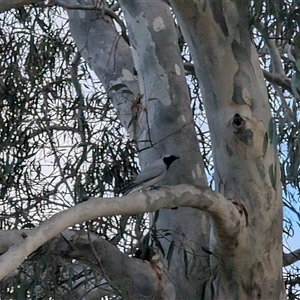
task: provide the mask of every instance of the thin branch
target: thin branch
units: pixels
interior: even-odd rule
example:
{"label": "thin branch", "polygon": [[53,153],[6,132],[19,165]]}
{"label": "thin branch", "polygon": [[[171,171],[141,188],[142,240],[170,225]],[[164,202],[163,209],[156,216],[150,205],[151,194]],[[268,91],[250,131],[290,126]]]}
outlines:
{"label": "thin branch", "polygon": [[11,246],[9,250],[0,257],[0,280],[4,277],[8,275],[22,263],[30,254],[47,241],[54,237],[64,230],[69,227],[87,220],[99,217],[106,217],[118,214],[125,215],[140,214],[146,212],[153,212],[163,208],[171,208],[180,206],[185,207],[192,207],[210,213],[213,219],[222,230],[222,234],[230,236],[237,233],[241,225],[245,223],[238,210],[235,205],[222,196],[222,195],[207,188],[197,187],[186,185],[178,185],[176,186],[168,186],[162,187],[158,190],[137,193],[128,196],[111,198],[92,198],[66,210],[56,214],[49,219],[43,222],[29,233]]}
{"label": "thin branch", "polygon": [[262,35],[266,43],[271,57],[272,69],[272,73],[278,74],[279,76],[284,77],[286,76],[285,72],[282,65],[281,56],[279,51],[276,45],[275,41],[276,40],[269,37],[268,30],[266,26],[261,22],[255,19],[254,18],[256,28]]}
{"label": "thin branch", "polygon": [[290,80],[285,76],[283,78],[281,75],[273,73],[271,73],[263,69],[263,74],[266,80],[267,80],[271,83],[279,86],[287,90],[292,93],[291,84]]}
{"label": "thin branch", "polygon": [[[263,74],[266,80],[273,84],[281,87],[287,90],[291,93],[293,93],[291,86],[291,82],[289,78],[285,76],[282,76],[278,74],[269,72],[266,70],[262,69]],[[190,74],[195,75],[195,71],[194,64],[189,62],[185,62],[187,63],[184,63],[184,68],[187,74],[190,75]]]}
{"label": "thin branch", "polygon": [[283,266],[285,267],[290,265],[300,260],[300,249],[298,249],[290,253],[284,253],[283,256]]}
{"label": "thin branch", "polygon": [[28,135],[28,138],[32,138],[41,134],[47,132],[47,130],[53,131],[51,130],[64,131],[69,131],[74,133],[78,133],[79,135],[79,130],[75,128],[69,126],[57,125],[50,125],[45,128],[38,129],[34,131]]}
{"label": "thin branch", "polygon": [[[290,279],[289,277],[286,281],[285,279],[285,284],[290,286],[293,287],[296,285],[300,285],[300,278],[298,275],[297,277]],[[298,298],[288,298],[291,299],[300,299]]]}

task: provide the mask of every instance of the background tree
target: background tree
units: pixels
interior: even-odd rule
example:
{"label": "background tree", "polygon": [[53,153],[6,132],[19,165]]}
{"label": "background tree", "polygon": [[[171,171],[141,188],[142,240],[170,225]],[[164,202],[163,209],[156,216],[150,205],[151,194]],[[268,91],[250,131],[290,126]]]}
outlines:
{"label": "background tree", "polygon": [[[168,1],[88,1],[55,0],[51,1],[1,1],[1,63],[0,67],[1,127],[1,225],[0,262],[1,294],[2,298],[75,299],[98,299],[102,297],[118,297],[124,299],[284,299],[282,268],[299,260],[299,249],[282,257],[282,196],[287,212],[283,228],[287,236],[293,234],[292,218],[299,217],[299,65],[298,3],[286,1]],[[113,198],[129,179],[137,174],[136,153],[142,169],[162,155],[175,154],[181,157],[171,168],[165,183],[170,186],[125,197]],[[296,275],[291,268],[285,278],[290,299],[297,297],[298,271],[295,266]]]}

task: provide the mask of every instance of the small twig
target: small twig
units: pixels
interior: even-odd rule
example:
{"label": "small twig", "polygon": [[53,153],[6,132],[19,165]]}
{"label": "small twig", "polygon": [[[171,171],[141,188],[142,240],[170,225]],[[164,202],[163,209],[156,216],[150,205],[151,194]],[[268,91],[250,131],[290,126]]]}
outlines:
{"label": "small twig", "polygon": [[270,38],[269,33],[268,35],[268,30],[265,25],[261,22],[257,20],[254,20],[255,26],[259,32],[260,32],[266,43],[271,57],[272,67],[272,73],[278,74],[283,77],[286,75],[284,70],[282,66],[281,56],[275,42],[275,39]]}

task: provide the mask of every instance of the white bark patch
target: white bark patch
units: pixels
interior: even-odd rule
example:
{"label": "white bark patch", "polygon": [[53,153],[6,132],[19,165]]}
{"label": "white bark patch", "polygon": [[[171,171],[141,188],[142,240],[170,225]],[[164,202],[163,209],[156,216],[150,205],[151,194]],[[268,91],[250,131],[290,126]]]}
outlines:
{"label": "white bark patch", "polygon": [[155,43],[152,41],[150,43],[149,41],[149,46],[150,46],[155,49],[156,47]]}
{"label": "white bark patch", "polygon": [[250,106],[252,106],[252,100],[249,92],[247,88],[245,88],[247,87],[243,88],[242,93],[242,95],[244,102]]}
{"label": "white bark patch", "polygon": [[196,164],[195,172],[193,169],[192,171],[192,175],[193,179],[201,178],[202,174],[201,168],[199,164]]}
{"label": "white bark patch", "polygon": [[202,170],[199,164],[196,164],[196,169],[198,178],[202,178],[200,177],[204,174],[202,174]]}
{"label": "white bark patch", "polygon": [[153,27],[154,31],[158,32],[165,29],[166,28],[164,23],[162,17],[158,16],[160,17],[156,17],[153,22]]}
{"label": "white bark patch", "polygon": [[123,68],[122,71],[122,75],[124,79],[124,80],[129,81],[134,81],[135,79],[134,80],[134,75],[127,69]]}
{"label": "white bark patch", "polygon": [[194,170],[192,170],[192,178],[195,179],[196,177],[196,172],[195,174]]}
{"label": "white bark patch", "polygon": [[181,71],[179,66],[175,63],[175,71],[178,76],[181,75]]}

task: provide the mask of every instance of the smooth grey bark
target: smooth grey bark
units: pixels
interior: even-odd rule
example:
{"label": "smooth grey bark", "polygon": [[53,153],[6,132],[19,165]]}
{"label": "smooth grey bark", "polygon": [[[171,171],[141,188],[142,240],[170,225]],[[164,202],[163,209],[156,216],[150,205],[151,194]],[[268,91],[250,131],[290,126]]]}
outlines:
{"label": "smooth grey bark", "polygon": [[247,222],[245,226],[239,226],[238,231],[229,236],[225,234],[217,222],[213,222],[212,241],[212,263],[216,266],[213,272],[216,277],[215,286],[215,299],[277,299],[284,298],[282,275],[282,208],[280,174],[273,127],[267,93],[255,48],[251,41],[246,1],[193,1],[184,1],[171,0],[170,2],[176,14],[184,36],[190,48],[195,66],[196,74],[203,84],[202,92],[210,130],[213,151],[216,187],[227,199],[236,203],[241,209]]}
{"label": "smooth grey bark", "polygon": [[[180,161],[174,166],[169,174],[166,182],[170,184],[186,183],[205,186],[206,182],[202,160],[193,124],[193,119],[190,107],[190,99],[183,66],[177,41],[177,37],[173,20],[169,7],[161,1],[142,2],[144,1],[119,2],[125,12],[125,18],[128,25],[134,63],[131,56],[129,47],[116,32],[112,25],[101,13],[93,12],[69,11],[71,33],[81,53],[89,62],[92,68],[108,90],[115,83],[124,82],[135,95],[141,95],[139,101],[134,97],[128,98],[124,101],[123,95],[115,93],[110,94],[111,98],[121,120],[124,125],[132,124],[131,134],[136,141],[140,152],[140,161],[142,168],[158,158],[167,154],[175,154],[181,157]],[[178,299],[186,297],[191,299],[201,297],[205,288],[205,284],[209,279],[209,267],[208,254],[202,251],[202,247],[208,248],[208,241],[209,223],[206,215],[199,211],[188,208],[180,208],[176,210],[160,210],[157,229],[162,229],[172,234],[176,250],[173,254],[172,261],[168,275],[175,286]],[[190,273],[187,278],[184,253],[188,253]],[[126,80],[123,74],[125,69],[127,74],[133,74],[134,66],[139,77],[129,76],[131,80]],[[162,239],[162,244],[167,254],[171,240]],[[121,105],[127,106],[120,110]]]}
{"label": "smooth grey bark", "polygon": [[[196,138],[190,105],[190,99],[173,19],[169,7],[160,0],[154,1],[119,1],[127,23],[134,61],[139,77],[140,90],[143,95],[142,104],[145,110],[141,112],[138,123],[140,127],[138,134],[137,141],[149,140],[148,143],[139,143],[139,148],[152,147],[140,155],[142,163],[166,154],[175,154],[181,157],[173,173],[167,179],[167,183],[174,184],[185,183],[206,186],[203,164]],[[205,284],[209,279],[207,253],[203,252],[202,247],[208,247],[208,239],[209,223],[206,215],[192,209],[182,208],[175,210],[160,210],[158,219],[155,228],[172,234],[172,238],[160,239],[166,254],[172,241],[175,247],[168,272],[168,276],[175,286],[177,299],[187,298],[192,299],[200,298],[205,289]],[[187,253],[189,264],[187,267],[184,258]]]}
{"label": "smooth grey bark", "polygon": [[[106,15],[102,10],[68,10],[69,19],[71,34],[75,41],[77,47],[81,54],[89,64],[102,83],[105,89],[109,92],[109,96],[117,112],[119,118],[125,128],[132,137],[135,137],[134,129],[136,124],[135,119],[137,113],[133,104],[138,96],[139,92],[138,84],[130,48],[128,44],[117,31],[110,17]],[[122,84],[127,86],[127,88],[117,89],[112,88],[118,84]],[[130,91],[131,93],[125,92]]]}

